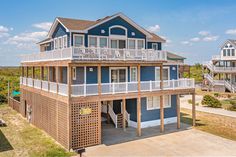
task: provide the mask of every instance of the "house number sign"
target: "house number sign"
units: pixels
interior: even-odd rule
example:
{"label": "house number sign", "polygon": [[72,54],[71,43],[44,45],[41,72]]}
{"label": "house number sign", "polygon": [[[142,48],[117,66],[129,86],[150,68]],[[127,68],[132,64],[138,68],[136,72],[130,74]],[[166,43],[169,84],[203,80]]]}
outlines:
{"label": "house number sign", "polygon": [[92,113],[92,109],[88,107],[86,108],[81,108],[80,111],[80,115],[87,115]]}

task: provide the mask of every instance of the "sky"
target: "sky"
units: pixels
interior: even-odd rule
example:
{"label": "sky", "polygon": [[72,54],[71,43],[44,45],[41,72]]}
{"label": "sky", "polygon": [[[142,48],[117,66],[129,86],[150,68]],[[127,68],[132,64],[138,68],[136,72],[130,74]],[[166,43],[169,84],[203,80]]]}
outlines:
{"label": "sky", "polygon": [[91,20],[95,20],[110,15],[121,12],[143,27],[166,39],[166,43],[162,50],[167,50],[186,57],[186,63],[192,64],[199,63],[210,60],[211,56],[219,54],[221,45],[228,39],[236,39],[236,22],[235,18],[236,0],[82,0],[13,0],[1,1],[0,18],[0,66],[15,66],[20,65],[20,54],[39,53],[39,48],[35,43],[45,38],[52,22],[57,17],[64,17]]}

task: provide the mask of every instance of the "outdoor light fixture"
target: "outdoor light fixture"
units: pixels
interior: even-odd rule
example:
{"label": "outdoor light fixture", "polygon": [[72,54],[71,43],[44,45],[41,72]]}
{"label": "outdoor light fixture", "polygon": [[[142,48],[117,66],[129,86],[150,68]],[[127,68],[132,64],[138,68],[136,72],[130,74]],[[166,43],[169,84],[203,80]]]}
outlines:
{"label": "outdoor light fixture", "polygon": [[101,32],[103,35],[105,32],[105,30],[102,29]]}

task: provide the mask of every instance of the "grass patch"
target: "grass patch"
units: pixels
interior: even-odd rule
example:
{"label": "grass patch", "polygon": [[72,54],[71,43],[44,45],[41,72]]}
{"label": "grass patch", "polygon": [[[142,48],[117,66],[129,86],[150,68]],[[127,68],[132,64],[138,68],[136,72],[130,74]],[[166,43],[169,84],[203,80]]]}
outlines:
{"label": "grass patch", "polygon": [[[229,117],[213,114],[202,112],[196,111],[196,115],[197,119],[196,120],[196,124],[195,128],[215,135],[219,136],[236,141],[236,118]],[[181,108],[181,122],[186,123],[192,125],[191,110]]]}
{"label": "grass patch", "polygon": [[[72,153],[68,152],[53,139],[44,132],[28,123],[23,117],[15,111],[14,111],[9,107],[6,105],[0,105],[0,118],[2,118],[6,121],[7,126],[5,127],[0,127],[0,157],[11,156],[22,156],[26,157],[29,156],[44,156],[42,157],[52,156],[63,157],[75,155],[75,153]],[[1,113],[5,114],[1,117]]]}

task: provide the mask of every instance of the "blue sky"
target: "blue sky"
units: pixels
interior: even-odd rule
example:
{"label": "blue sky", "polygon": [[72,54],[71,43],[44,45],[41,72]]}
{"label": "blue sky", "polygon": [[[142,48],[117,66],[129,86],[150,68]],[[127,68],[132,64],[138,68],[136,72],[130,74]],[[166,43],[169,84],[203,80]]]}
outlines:
{"label": "blue sky", "polygon": [[44,38],[51,23],[58,16],[94,20],[119,12],[123,12],[137,23],[146,28],[167,39],[164,50],[169,50],[186,57],[188,63],[192,64],[209,60],[212,55],[217,55],[221,44],[227,39],[236,39],[236,21],[234,16],[236,8],[236,0],[230,0],[163,0],[83,0],[35,0],[9,0],[1,2],[0,19],[0,66],[9,65],[19,65],[19,55],[29,53],[38,53],[38,48],[36,42]]}

